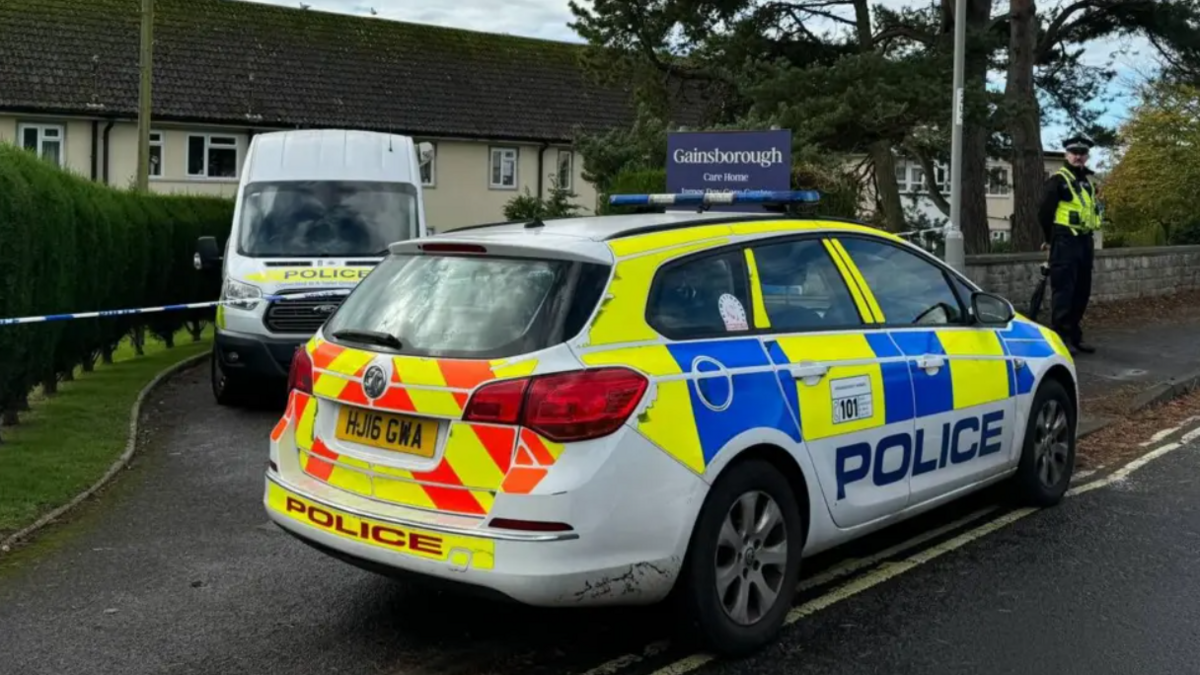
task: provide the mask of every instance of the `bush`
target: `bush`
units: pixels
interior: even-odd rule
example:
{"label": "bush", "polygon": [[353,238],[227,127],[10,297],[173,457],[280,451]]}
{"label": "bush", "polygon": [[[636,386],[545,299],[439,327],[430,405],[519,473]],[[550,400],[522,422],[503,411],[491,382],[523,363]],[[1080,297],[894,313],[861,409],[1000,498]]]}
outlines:
{"label": "bush", "polygon": [[532,195],[526,187],[524,195],[515,197],[505,204],[503,211],[505,218],[511,221],[553,218],[566,218],[575,217],[582,207],[571,201],[579,196],[571,190],[559,187],[556,180],[552,178],[549,198],[543,199]]}
{"label": "bush", "polygon": [[[219,295],[218,281],[194,271],[191,260],[197,237],[206,235],[227,239],[232,218],[232,201],[225,199],[143,194],[101,186],[61,170],[16,147],[0,143],[0,287],[0,318],[145,307],[213,300]],[[213,309],[0,326],[0,411],[6,424],[16,424],[32,389],[40,385],[47,394],[53,394],[59,380],[70,379],[79,366],[88,371],[99,356],[107,358],[126,335],[142,336],[147,330],[167,342],[189,321],[210,320]]]}

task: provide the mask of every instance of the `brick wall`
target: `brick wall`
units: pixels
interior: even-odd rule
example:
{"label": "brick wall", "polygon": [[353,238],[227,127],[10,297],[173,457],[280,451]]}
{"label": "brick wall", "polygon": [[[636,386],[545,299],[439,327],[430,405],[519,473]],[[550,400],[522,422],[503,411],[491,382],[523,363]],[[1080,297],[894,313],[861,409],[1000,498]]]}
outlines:
{"label": "brick wall", "polygon": [[[1093,278],[1092,301],[1101,302],[1167,294],[1179,290],[1200,290],[1200,246],[1097,249]],[[1026,305],[1040,276],[1039,268],[1046,257],[1045,253],[970,255],[966,259],[968,276],[986,290],[1006,296],[1021,312]]]}

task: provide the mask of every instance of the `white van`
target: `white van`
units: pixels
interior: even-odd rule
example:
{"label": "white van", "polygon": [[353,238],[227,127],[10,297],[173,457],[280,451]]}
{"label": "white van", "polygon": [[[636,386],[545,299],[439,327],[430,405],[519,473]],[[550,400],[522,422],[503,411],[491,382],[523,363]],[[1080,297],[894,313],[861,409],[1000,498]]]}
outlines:
{"label": "white van", "polygon": [[287,296],[352,289],[386,255],[390,243],[426,236],[418,151],[429,152],[428,144],[417,145],[410,137],[376,132],[324,129],[261,133],[253,137],[242,170],[230,235],[223,256],[214,237],[201,237],[195,259],[196,269],[215,270],[220,262],[222,281],[211,372],[213,393],[222,406],[249,402],[271,385],[284,385],[295,349],[309,339],[341,302],[342,297],[302,297],[289,300]]}

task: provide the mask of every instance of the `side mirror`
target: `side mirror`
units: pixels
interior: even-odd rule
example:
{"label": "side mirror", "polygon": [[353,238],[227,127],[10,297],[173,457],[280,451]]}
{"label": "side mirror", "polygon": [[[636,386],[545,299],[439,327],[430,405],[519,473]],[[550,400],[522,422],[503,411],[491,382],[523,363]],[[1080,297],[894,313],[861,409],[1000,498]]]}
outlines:
{"label": "side mirror", "polygon": [[198,237],[197,244],[197,251],[194,256],[194,265],[197,270],[206,270],[214,268],[222,259],[219,247],[215,238],[210,236]]}
{"label": "side mirror", "polygon": [[1015,318],[1015,311],[1012,305],[1007,299],[994,294],[983,292],[974,292],[971,298],[972,312],[977,322],[986,325],[1006,325]]}

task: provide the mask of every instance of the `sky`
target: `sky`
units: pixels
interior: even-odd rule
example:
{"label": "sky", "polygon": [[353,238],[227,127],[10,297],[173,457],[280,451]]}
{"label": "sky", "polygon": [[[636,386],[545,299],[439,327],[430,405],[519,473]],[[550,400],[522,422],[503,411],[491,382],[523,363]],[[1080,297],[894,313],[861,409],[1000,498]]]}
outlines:
{"label": "sky", "polygon": [[[580,42],[580,37],[567,25],[573,18],[566,0],[451,0],[440,2],[425,0],[304,0],[312,9],[367,16],[375,12],[378,18],[430,24],[547,39]],[[1085,59],[1089,64],[1102,65],[1123,48],[1131,53],[1117,57],[1113,64],[1119,74],[1108,93],[1117,99],[1104,107],[1103,122],[1116,124],[1125,119],[1130,105],[1134,103],[1133,89],[1154,67],[1148,42],[1139,38],[1134,40],[1110,40],[1094,42],[1088,46]],[[1055,124],[1043,127],[1043,146],[1054,151],[1061,148],[1061,141],[1074,130]],[[924,5],[936,0],[873,0],[872,4],[880,4],[893,8]],[[300,5],[300,0],[250,0],[295,7]],[[1047,0],[1038,4],[1042,12],[1059,5],[1066,0]],[[1107,155],[1097,152],[1096,161],[1103,162]],[[1003,87],[1003,75],[993,83]],[[1007,0],[995,2],[997,8],[1007,4]]]}

